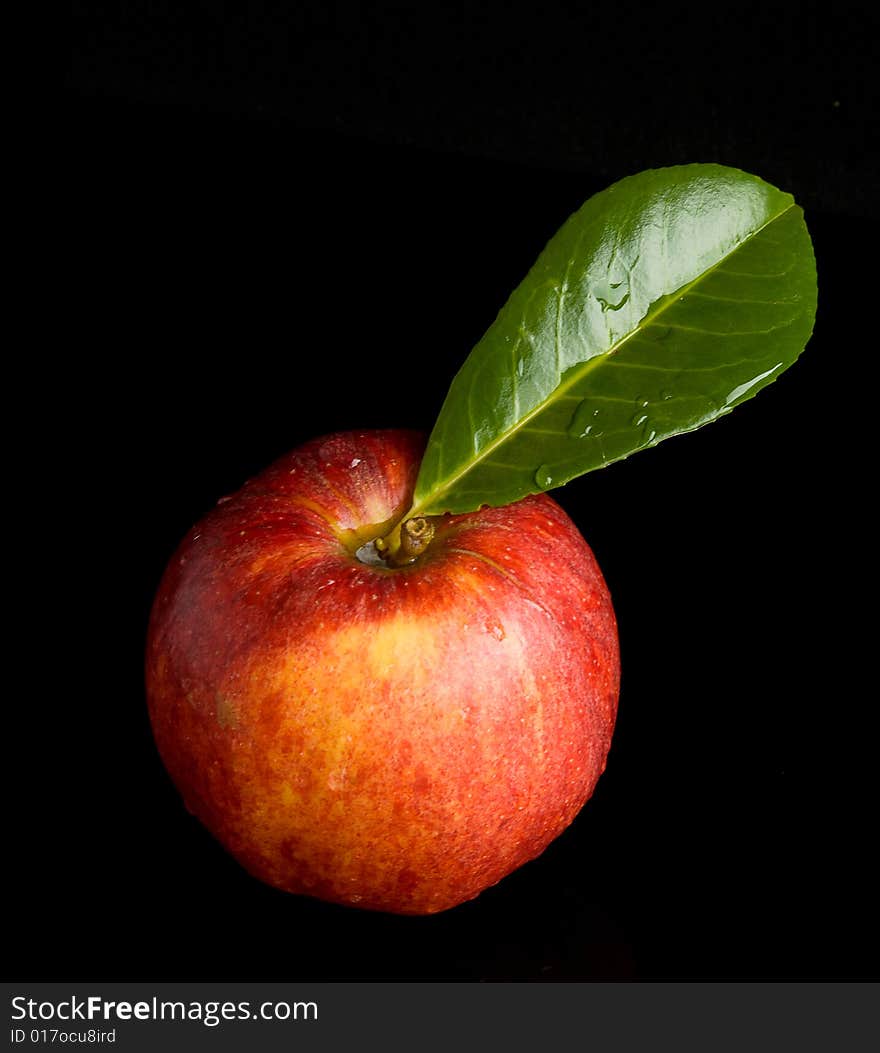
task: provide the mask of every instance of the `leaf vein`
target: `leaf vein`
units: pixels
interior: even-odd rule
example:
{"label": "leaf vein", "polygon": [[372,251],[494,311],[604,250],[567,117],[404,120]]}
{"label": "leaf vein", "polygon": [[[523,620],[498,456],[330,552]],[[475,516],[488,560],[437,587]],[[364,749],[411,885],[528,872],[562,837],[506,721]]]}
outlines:
{"label": "leaf vein", "polygon": [[763,300],[733,297],[725,297],[701,292],[694,290],[687,295],[693,297],[731,303],[777,306],[793,305],[798,302],[792,299],[776,300]]}
{"label": "leaf vein", "polygon": [[692,332],[714,337],[724,337],[729,338],[756,335],[768,335],[777,330],[785,327],[784,325],[774,326],[767,329],[726,331],[709,330],[701,327],[694,327],[673,323],[667,323],[668,327],[672,329],[687,332]]}

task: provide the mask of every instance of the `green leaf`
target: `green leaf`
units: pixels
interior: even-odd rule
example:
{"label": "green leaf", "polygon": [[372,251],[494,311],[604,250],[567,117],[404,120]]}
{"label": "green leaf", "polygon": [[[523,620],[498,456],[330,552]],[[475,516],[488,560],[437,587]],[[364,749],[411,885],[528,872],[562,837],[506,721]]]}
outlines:
{"label": "green leaf", "polygon": [[789,195],[740,170],[706,164],[652,170],[624,179],[590,199],[555,235],[456,375],[429,440],[417,482],[411,515],[472,511],[484,504],[501,505],[558,485],[722,416],[776,378],[795,361],[811,335],[816,306],[816,273],[811,243],[801,210]]}

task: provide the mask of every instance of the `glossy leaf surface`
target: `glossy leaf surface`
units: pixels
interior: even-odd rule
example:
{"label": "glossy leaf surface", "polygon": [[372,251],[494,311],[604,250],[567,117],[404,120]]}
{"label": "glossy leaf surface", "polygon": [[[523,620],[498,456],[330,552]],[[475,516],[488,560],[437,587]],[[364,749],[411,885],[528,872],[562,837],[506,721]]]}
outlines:
{"label": "glossy leaf surface", "polygon": [[649,171],[625,179],[590,199],[555,235],[456,375],[431,435],[416,486],[412,515],[471,511],[484,504],[501,505],[558,485],[720,417],[772,381],[799,356],[812,331],[816,305],[816,265],[802,212],[789,195],[742,171],[715,165],[690,165]]}

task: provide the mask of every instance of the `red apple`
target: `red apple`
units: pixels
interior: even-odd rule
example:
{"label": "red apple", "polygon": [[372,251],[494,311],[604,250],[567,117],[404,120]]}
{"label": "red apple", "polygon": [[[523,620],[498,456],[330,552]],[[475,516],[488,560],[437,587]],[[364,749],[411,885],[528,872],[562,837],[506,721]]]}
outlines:
{"label": "red apple", "polygon": [[210,512],[180,545],[165,573],[153,608],[147,648],[146,679],[151,720],[159,751],[187,806],[251,874],[281,889],[359,907],[408,914],[435,913],[472,898],[539,853],[572,822],[604,770],[617,708],[619,665],[616,625],[609,593],[591,551],[562,509],[545,494],[474,513],[436,518],[434,538],[415,562],[398,568],[362,561],[355,553],[407,512],[424,443],[410,431],[345,432],[306,444],[275,463]]}

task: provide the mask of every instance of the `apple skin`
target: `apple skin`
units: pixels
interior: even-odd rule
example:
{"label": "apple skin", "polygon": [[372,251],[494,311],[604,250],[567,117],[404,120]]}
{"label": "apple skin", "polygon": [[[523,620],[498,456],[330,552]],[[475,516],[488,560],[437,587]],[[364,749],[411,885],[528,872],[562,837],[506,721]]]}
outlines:
{"label": "apple skin", "polygon": [[436,519],[436,536],[420,560],[401,569],[365,564],[353,555],[359,544],[408,509],[425,440],[407,430],[340,433],[307,443],[273,464],[209,513],[183,540],[164,574],[151,615],[146,654],[146,684],[150,717],[159,752],[187,807],[249,872],[274,887],[338,903],[402,914],[431,914],[469,900],[538,854],[568,826],[593,791],[610,747],[618,700],[619,656],[616,623],[609,592],[590,549],[559,505],[543,494],[510,505]]}

